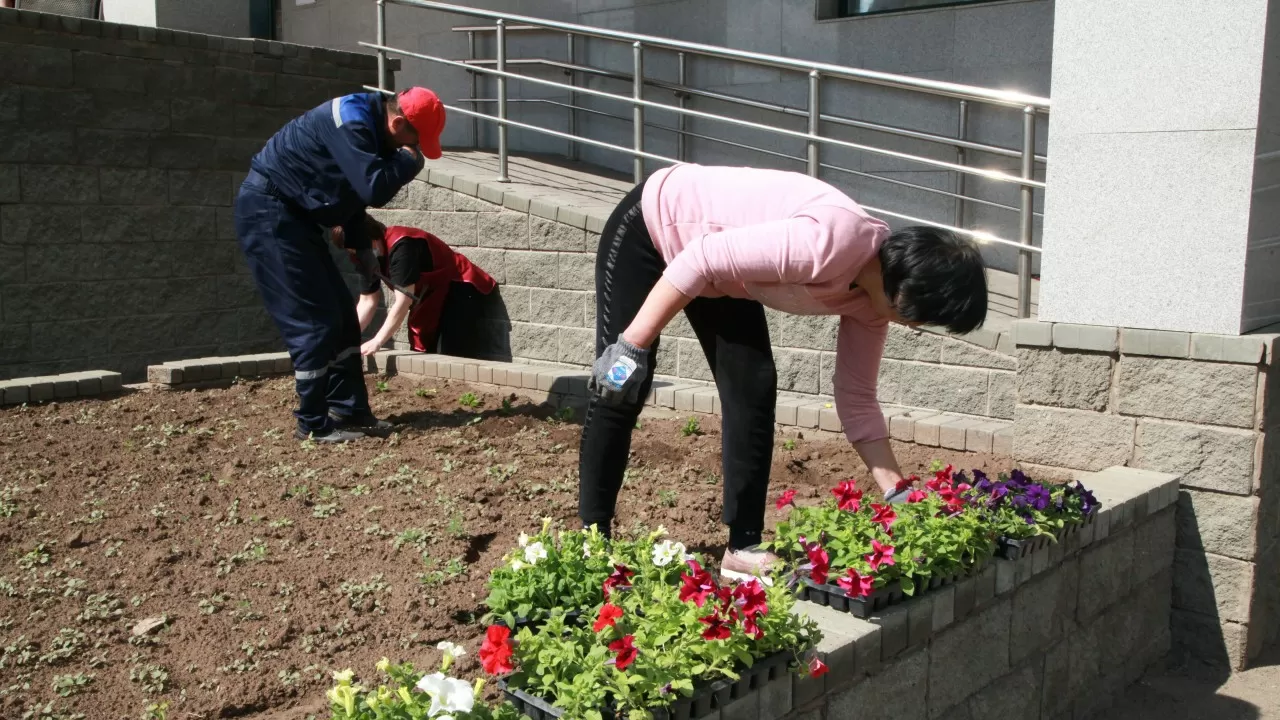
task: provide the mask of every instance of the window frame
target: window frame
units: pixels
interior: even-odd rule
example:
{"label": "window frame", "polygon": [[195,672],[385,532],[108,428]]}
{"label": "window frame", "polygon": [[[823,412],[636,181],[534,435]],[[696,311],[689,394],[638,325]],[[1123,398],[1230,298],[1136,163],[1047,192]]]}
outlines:
{"label": "window frame", "polygon": [[854,4],[859,0],[838,0],[834,3],[836,14],[829,19],[836,20],[843,20],[860,18],[875,17],[897,14],[963,7],[968,7],[1005,2],[1010,0],[938,0],[927,5],[879,10],[868,12],[854,12],[849,10],[850,6]]}

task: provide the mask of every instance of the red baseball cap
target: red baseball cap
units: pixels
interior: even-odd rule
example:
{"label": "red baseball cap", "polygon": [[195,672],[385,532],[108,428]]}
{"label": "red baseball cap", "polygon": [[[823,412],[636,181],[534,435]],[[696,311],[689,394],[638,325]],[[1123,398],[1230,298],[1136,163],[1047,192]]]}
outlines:
{"label": "red baseball cap", "polygon": [[419,146],[426,158],[439,159],[442,155],[440,137],[446,122],[446,113],[444,105],[433,91],[422,87],[412,87],[398,94],[398,103],[402,113],[419,134]]}

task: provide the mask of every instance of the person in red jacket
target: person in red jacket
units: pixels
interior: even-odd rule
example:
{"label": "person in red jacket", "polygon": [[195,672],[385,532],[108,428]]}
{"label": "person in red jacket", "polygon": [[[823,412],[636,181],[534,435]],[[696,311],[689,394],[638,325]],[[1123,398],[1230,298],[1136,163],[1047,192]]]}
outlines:
{"label": "person in red jacket", "polygon": [[[348,250],[362,277],[361,293],[357,305],[357,313],[362,333],[368,326],[377,312],[383,282],[394,291],[394,298],[381,327],[374,337],[362,344],[361,354],[367,356],[381,350],[407,320],[410,346],[416,352],[434,352],[441,315],[452,284],[458,282],[469,284],[482,294],[488,295],[497,285],[491,276],[432,234],[416,228],[401,226],[388,227],[369,217],[367,233],[373,240],[370,250],[359,252]],[[335,243],[342,245],[342,229],[334,228]]]}

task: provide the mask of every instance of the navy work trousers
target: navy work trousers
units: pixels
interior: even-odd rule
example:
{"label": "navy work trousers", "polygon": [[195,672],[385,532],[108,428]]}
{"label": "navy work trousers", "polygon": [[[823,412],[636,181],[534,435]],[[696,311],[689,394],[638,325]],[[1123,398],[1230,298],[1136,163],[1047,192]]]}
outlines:
{"label": "navy work trousers", "polygon": [[330,411],[344,418],[370,413],[360,353],[361,335],[353,298],[332,257],[320,227],[299,214],[275,194],[265,178],[252,170],[239,191],[235,205],[235,224],[240,246],[268,311],[281,334],[292,359],[300,404],[295,413],[300,431],[321,434],[331,431]]}

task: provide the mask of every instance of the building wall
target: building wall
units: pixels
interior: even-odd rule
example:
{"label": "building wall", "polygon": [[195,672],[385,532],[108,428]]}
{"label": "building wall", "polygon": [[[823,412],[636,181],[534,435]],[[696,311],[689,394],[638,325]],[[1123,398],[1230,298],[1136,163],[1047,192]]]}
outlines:
{"label": "building wall", "polygon": [[[477,0],[467,5],[601,27],[887,72],[1048,95],[1054,8],[1053,0],[1021,0],[820,22],[815,0],[683,0],[628,2],[621,0]],[[956,100],[927,97],[890,89],[830,81],[823,94],[824,112],[917,130],[954,135],[960,120]],[[375,39],[375,10],[372,4],[319,0],[304,5],[288,0],[282,5],[282,33],[285,41],[365,52],[357,43]],[[688,80],[694,87],[802,109],[807,107],[807,75],[697,58],[688,61]],[[388,42],[392,47],[458,60],[468,57],[467,36],[450,30],[454,26],[488,24],[478,19],[394,5],[387,7]],[[946,223],[954,220],[955,204],[951,198],[826,169],[823,176],[865,204]],[[954,190],[955,174],[877,154],[827,147],[822,162],[943,190]],[[469,79],[461,70],[406,57],[398,85],[431,85],[450,105],[470,96]],[[578,129],[589,137],[629,147],[633,139],[629,105],[579,95],[581,106],[626,117],[625,121],[580,112]],[[803,170],[804,163],[691,137],[686,159],[702,163],[745,164]],[[799,157],[806,155],[803,141],[768,135],[714,121],[690,120],[688,131]],[[1020,148],[1021,110],[974,107],[970,114],[971,139]],[[956,160],[953,149],[854,129],[823,127],[830,136],[949,161]],[[575,48],[577,61],[630,74],[633,66],[630,44],[582,38]],[[565,36],[510,32],[508,57],[568,57]],[[689,108],[804,130],[804,119],[696,98]],[[970,203],[966,224],[1016,239],[1017,213]],[[567,109],[518,101],[509,105],[512,119],[567,131]],[[512,149],[566,154],[566,141],[514,128],[510,135]],[[674,82],[679,77],[674,53],[651,51],[645,57],[645,76]],[[981,198],[1016,207],[1018,190],[971,179],[968,191]],[[472,121],[456,112],[446,128],[445,144],[471,147],[476,139]],[[567,93],[515,81],[508,85],[511,98],[568,101]],[[610,150],[582,147],[581,159],[629,172],[631,157]],[[646,130],[647,150],[670,157],[676,155],[675,135],[656,127]],[[970,164],[1017,171],[1017,160],[971,154]],[[1014,269],[1016,253],[992,245],[987,251],[994,267]],[[477,37],[478,57],[494,57],[492,32]],[[628,83],[596,78],[588,86],[629,93]],[[672,127],[675,115],[649,110],[646,121]],[[496,146],[494,129],[482,127],[479,138],[483,146]],[[1040,118],[1037,145],[1041,153],[1046,148],[1047,120]],[[494,98],[495,83],[485,78],[479,85],[480,97]],[[673,103],[670,93],[650,88],[647,99]],[[538,76],[563,82],[560,72],[541,70]]]}
{"label": "building wall", "polygon": [[156,27],[234,37],[250,37],[250,10],[251,0],[103,0],[103,17],[107,21],[152,27]]}
{"label": "building wall", "polygon": [[375,78],[372,57],[260,41],[238,40],[0,9],[0,191],[0,379],[96,368],[122,371],[128,380],[142,377],[146,364],[179,358],[278,350],[279,336],[263,309],[235,242],[231,203],[253,154],[283,123],[330,97],[348,92]]}

